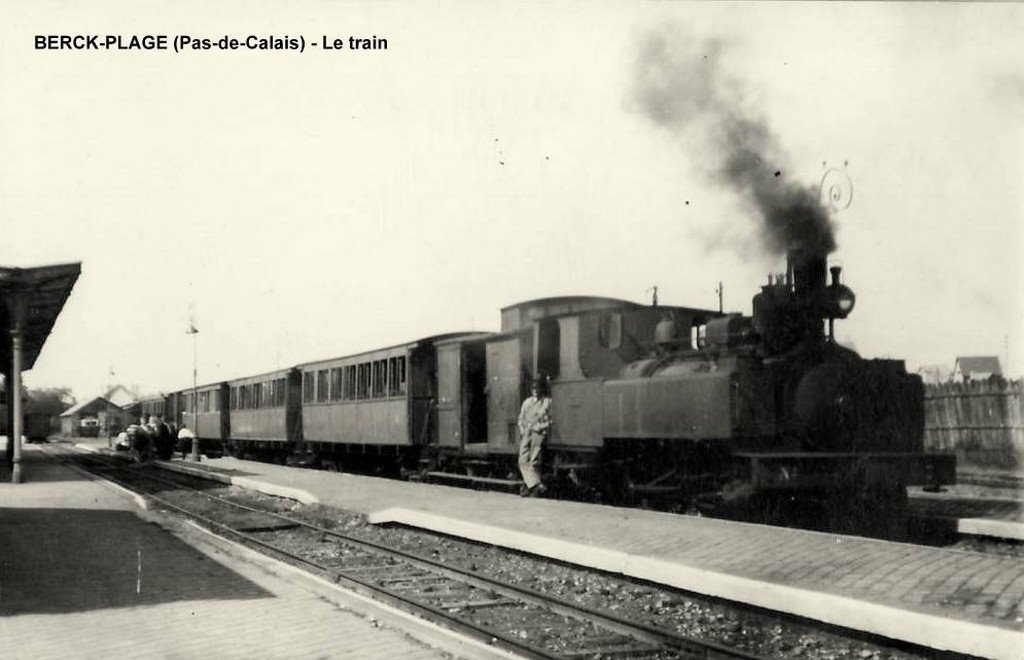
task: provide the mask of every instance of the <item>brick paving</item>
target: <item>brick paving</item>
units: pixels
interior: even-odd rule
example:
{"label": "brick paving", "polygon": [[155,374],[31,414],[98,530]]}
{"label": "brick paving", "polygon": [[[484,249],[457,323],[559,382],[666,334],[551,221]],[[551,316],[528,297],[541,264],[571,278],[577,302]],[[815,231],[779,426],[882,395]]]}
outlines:
{"label": "brick paving", "polygon": [[512,495],[301,469],[228,458],[206,460],[200,467],[232,473],[279,485],[306,490],[327,505],[368,513],[394,506],[640,556],[698,569],[813,591],[1017,631],[1024,629],[1024,561],[1001,556],[734,522],[569,502],[518,498]]}
{"label": "brick paving", "polygon": [[163,529],[136,516],[134,500],[114,488],[87,478],[46,458],[37,448],[25,448],[24,484],[0,483],[0,659],[129,658],[394,658],[420,660],[449,657],[394,630],[332,603],[297,584],[250,565],[225,564],[209,557]]}

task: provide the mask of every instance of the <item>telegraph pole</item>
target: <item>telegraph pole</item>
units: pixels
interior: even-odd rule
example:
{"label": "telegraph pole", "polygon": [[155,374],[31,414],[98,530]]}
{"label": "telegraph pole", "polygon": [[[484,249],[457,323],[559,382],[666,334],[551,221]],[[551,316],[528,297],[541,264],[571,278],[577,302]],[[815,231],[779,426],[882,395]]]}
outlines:
{"label": "telegraph pole", "polygon": [[196,462],[200,461],[199,447],[198,406],[197,367],[197,340],[199,331],[195,326],[194,312],[190,317],[189,329],[185,333],[193,336],[193,393],[192,402],[193,424],[194,425],[190,460]]}

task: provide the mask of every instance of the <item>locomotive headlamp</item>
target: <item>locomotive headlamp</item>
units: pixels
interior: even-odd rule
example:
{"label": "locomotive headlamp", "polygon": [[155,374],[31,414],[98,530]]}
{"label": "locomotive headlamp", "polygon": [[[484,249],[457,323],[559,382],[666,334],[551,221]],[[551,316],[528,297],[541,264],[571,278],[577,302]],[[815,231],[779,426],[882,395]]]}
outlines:
{"label": "locomotive headlamp", "polygon": [[846,293],[850,295],[841,295],[837,298],[836,303],[839,310],[845,314],[848,314],[853,309],[855,302],[855,298],[852,293],[852,292],[847,289]]}
{"label": "locomotive headlamp", "polygon": [[849,288],[843,285],[833,285],[827,289],[825,311],[824,315],[828,318],[837,319],[843,319],[851,312],[855,305],[855,295]]}
{"label": "locomotive headlamp", "polygon": [[828,289],[828,306],[829,308],[827,316],[830,318],[845,318],[852,310],[855,304],[855,296],[852,290],[840,283],[840,277],[841,267],[835,266],[830,269],[832,276],[832,281]]}

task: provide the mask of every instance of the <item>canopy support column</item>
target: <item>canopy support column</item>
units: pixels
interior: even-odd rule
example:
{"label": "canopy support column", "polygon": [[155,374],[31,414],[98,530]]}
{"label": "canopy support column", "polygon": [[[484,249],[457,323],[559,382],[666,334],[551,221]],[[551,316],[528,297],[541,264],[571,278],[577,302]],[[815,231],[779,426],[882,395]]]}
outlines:
{"label": "canopy support column", "polygon": [[12,412],[9,428],[9,447],[13,443],[11,483],[22,483],[22,473],[21,456],[23,427],[22,390],[23,336],[25,320],[25,303],[23,291],[14,291],[7,297],[10,314],[11,358],[11,376],[7,390],[9,408]]}

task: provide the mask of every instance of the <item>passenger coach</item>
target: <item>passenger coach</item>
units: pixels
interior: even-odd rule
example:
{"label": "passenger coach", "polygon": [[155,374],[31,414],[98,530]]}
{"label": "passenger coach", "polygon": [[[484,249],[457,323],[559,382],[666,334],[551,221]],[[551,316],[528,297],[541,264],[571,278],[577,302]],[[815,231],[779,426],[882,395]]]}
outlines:
{"label": "passenger coach", "polygon": [[[480,336],[485,333],[454,333],[430,337],[378,350],[300,365],[302,388],[301,423],[305,448],[315,453],[326,466],[338,468],[343,464],[360,464],[369,462],[393,470],[414,465],[422,446],[436,442],[436,425],[435,420],[437,357],[434,347],[437,342],[454,338]],[[393,461],[379,461],[383,457],[394,457]]]}
{"label": "passenger coach", "polygon": [[[183,390],[177,393],[177,405],[181,406],[180,417],[182,425],[188,427],[199,439],[204,452],[214,448],[219,451],[230,435],[230,430],[227,406],[227,384],[222,382],[204,384],[196,388]],[[173,414],[169,410],[168,417]]]}
{"label": "passenger coach", "polygon": [[230,432],[229,451],[238,457],[250,453],[257,453],[281,463],[294,449],[298,449],[303,436],[299,408],[300,381],[298,368],[289,368],[259,375],[231,380],[225,385],[229,400],[229,426]]}

